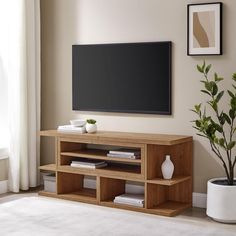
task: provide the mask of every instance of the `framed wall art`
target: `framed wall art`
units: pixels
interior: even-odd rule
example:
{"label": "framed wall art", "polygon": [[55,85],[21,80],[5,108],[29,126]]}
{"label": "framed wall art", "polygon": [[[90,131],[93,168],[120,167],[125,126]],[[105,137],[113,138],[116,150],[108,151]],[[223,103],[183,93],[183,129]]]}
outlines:
{"label": "framed wall art", "polygon": [[187,7],[187,54],[192,56],[197,55],[222,55],[222,2],[216,2],[214,3],[190,4]]}

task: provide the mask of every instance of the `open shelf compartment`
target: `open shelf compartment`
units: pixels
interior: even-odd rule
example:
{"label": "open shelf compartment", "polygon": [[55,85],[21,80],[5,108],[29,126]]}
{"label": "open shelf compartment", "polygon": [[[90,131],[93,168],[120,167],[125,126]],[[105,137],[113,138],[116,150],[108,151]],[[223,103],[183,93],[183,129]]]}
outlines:
{"label": "open shelf compartment", "polygon": [[122,208],[126,209],[131,208],[139,208],[143,209],[145,207],[135,206],[131,204],[115,203],[113,202],[116,196],[118,196],[126,193],[143,195],[144,197],[144,183],[140,182],[129,181],[118,179],[100,177],[100,201],[101,205]]}
{"label": "open shelf compartment", "polygon": [[152,213],[169,216],[173,216],[184,210],[192,205],[192,198],[191,179],[190,179],[183,182],[170,186],[161,185],[149,183],[147,183],[147,207]]}
{"label": "open shelf compartment", "polygon": [[[142,153],[143,151],[140,144],[138,147],[137,144],[130,145],[128,146],[124,144],[120,145],[111,145],[91,144],[81,143],[75,142],[61,141],[60,146],[60,154],[65,157],[67,156],[72,157],[81,157],[86,158],[103,160],[120,162],[129,163],[141,163],[142,159],[144,158]],[[136,159],[127,158],[123,157],[108,157],[107,154],[111,151],[118,150],[122,148],[128,149],[132,152],[140,152],[141,157]]]}
{"label": "open shelf compartment", "polygon": [[[192,172],[192,162],[191,158],[189,158],[192,154],[192,142],[183,143],[170,146],[164,145],[147,145],[147,163],[146,167],[147,179],[149,183],[164,185],[170,186],[182,182],[187,181],[191,178]],[[174,165],[174,171],[173,176],[171,180],[164,180],[162,175],[161,166],[164,161],[166,155],[170,155],[172,161]]]}
{"label": "open shelf compartment", "polygon": [[[145,163],[144,158],[144,149],[142,145],[133,144],[133,148],[131,144],[129,146],[113,145],[90,144],[67,141],[62,140],[64,141],[60,141],[60,149],[58,157],[58,170],[65,171],[71,170],[71,172],[78,173],[105,174],[103,175],[110,174],[113,176],[126,176],[132,178],[144,179],[144,173],[145,169],[144,167]],[[134,159],[118,157],[108,157],[107,154],[110,150],[116,150],[120,148],[127,148],[134,152],[136,151],[140,152],[141,158],[139,159]],[[107,162],[107,166],[100,168],[95,169],[91,168],[71,167],[72,161],[78,161],[81,160],[87,160],[85,161],[94,160],[99,160]]]}
{"label": "open shelf compartment", "polygon": [[[62,198],[71,200],[80,201],[97,202],[97,193],[96,184],[94,185],[96,186],[92,188],[87,186],[85,180],[85,175],[69,173],[59,172],[57,174],[57,193],[60,198]],[[96,177],[91,177],[89,178],[94,178],[95,184],[96,182]]]}

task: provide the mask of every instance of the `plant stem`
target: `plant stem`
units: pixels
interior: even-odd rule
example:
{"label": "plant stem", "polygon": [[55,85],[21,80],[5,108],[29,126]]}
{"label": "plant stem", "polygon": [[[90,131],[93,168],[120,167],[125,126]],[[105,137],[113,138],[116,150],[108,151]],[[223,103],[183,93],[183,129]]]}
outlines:
{"label": "plant stem", "polygon": [[228,184],[230,181],[230,176],[227,165],[226,164],[224,160],[219,151],[213,142],[210,142],[211,148],[213,152],[217,155],[222,162],[223,164],[223,166],[225,170],[227,176]]}

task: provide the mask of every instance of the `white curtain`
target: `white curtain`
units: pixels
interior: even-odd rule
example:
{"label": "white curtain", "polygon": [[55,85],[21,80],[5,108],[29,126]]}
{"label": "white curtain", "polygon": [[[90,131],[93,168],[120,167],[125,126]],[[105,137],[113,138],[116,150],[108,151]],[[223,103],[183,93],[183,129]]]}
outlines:
{"label": "white curtain", "polygon": [[5,7],[7,11],[4,22],[7,24],[7,55],[3,59],[5,63],[7,82],[8,113],[9,141],[9,187],[10,191],[17,192],[21,189],[26,190],[30,187],[35,187],[38,183],[38,172],[37,168],[39,163],[39,141],[37,133],[40,128],[40,4],[39,0],[0,0],[1,5]]}

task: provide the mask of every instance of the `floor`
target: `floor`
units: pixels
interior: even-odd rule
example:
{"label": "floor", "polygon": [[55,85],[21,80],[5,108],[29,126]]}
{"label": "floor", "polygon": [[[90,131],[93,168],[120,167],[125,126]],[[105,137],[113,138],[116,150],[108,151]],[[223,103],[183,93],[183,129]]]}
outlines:
{"label": "floor", "polygon": [[[212,227],[213,226],[215,225],[217,229],[229,231],[234,232],[236,236],[236,225],[230,224],[221,224],[213,221],[208,217],[207,217],[205,213],[205,209],[196,208],[192,208],[187,210],[180,215],[175,217],[178,219],[181,219],[188,220],[195,223],[199,223],[202,224],[207,227],[208,225]],[[4,203],[9,202],[31,196],[37,197],[38,196],[37,193],[38,189],[34,189],[29,192],[23,192],[16,194],[9,193],[0,195],[0,204]]]}

